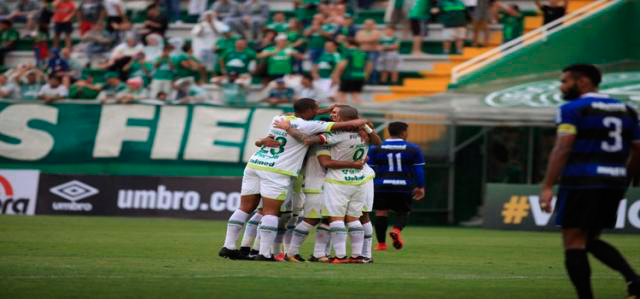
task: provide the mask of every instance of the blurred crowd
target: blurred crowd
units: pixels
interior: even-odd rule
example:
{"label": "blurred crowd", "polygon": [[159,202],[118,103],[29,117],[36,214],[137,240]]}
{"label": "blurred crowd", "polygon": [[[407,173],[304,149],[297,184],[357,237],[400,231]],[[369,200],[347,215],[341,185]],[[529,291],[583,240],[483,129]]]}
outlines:
{"label": "blurred crowd", "polygon": [[[180,14],[180,0],[159,0],[135,1],[144,5],[143,9],[128,11],[123,0],[1,0],[0,5],[0,65],[4,68],[0,80],[0,98],[9,99],[40,100],[50,102],[65,98],[96,100],[106,103],[128,103],[142,101],[178,103],[209,102],[232,105],[245,105],[251,87],[262,91],[261,102],[273,105],[292,102],[297,97],[315,97],[321,101],[362,102],[360,94],[365,84],[399,84],[401,79],[399,74],[401,39],[413,35],[411,55],[424,55],[423,42],[428,33],[429,23],[438,22],[444,26],[442,50],[444,54],[461,54],[469,35],[474,46],[490,45],[489,24],[502,22],[504,41],[512,40],[522,34],[523,17],[517,5],[504,5],[496,0],[387,0],[384,25],[374,19],[364,19],[356,26],[357,14],[372,5],[374,1],[320,0],[296,0],[293,14],[273,11],[267,0],[189,0],[187,16]],[[29,42],[33,59],[12,68],[4,67],[9,53],[17,51],[21,40]],[[555,0],[543,4],[536,0],[546,18],[558,17],[567,1]],[[170,28],[178,33],[167,35]],[[216,84],[218,93],[210,92]],[[188,24],[182,23],[186,19],[195,21]]]}

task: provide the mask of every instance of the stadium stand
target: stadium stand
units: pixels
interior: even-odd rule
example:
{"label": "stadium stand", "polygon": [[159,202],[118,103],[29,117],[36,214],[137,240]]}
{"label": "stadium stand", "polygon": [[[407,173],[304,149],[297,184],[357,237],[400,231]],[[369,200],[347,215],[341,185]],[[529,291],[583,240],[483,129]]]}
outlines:
{"label": "stadium stand", "polygon": [[[398,50],[401,58],[398,67],[400,81],[382,85],[374,78],[368,82],[364,90],[366,100],[380,102],[400,100],[416,96],[432,95],[446,91],[452,68],[497,46],[502,43],[503,31],[502,18],[496,13],[490,26],[490,43],[484,47],[471,47],[471,33],[466,34],[464,50],[456,49],[460,54],[446,55],[442,46],[446,31],[434,9],[444,2],[430,1],[432,17],[427,24],[426,35],[422,40],[422,49],[427,55],[411,55],[412,42],[405,32],[402,23],[395,34],[400,41]],[[153,66],[148,53],[162,53],[162,41],[154,47],[146,46],[145,58],[116,61],[112,55],[110,63],[100,62],[100,58],[86,56],[87,39],[80,36],[86,31],[86,20],[80,21],[76,17],[72,37],[74,51],[60,51],[60,57],[52,51],[45,55],[42,50],[48,48],[50,40],[33,29],[34,24],[14,21],[14,27],[19,31],[21,36],[7,53],[2,69],[9,76],[25,65],[38,65],[49,74],[53,70],[44,68],[50,58],[55,58],[66,71],[72,70],[63,82],[70,90],[74,81],[91,75],[95,84],[102,84],[117,71],[123,83],[131,76],[121,73],[123,67],[143,77],[146,88],[150,88]],[[183,55],[177,61],[188,61],[186,69],[178,70],[178,78],[193,76],[199,92],[205,92],[207,100],[223,104],[224,85],[209,83],[210,79],[220,74],[220,67],[206,66],[194,48],[193,56],[198,57],[198,63],[189,54]],[[154,12],[147,8],[156,1],[158,7],[166,14],[165,1],[135,0],[120,2],[125,6],[127,22],[123,23],[122,30],[115,30],[116,36],[109,37],[122,41],[131,36],[123,32],[149,35],[150,18],[158,22],[158,17],[148,16]],[[394,1],[375,1],[372,7],[363,9],[349,1],[311,1],[305,0],[300,3],[321,4],[331,10],[344,9],[354,17],[356,30],[361,30],[366,20],[373,20],[380,31],[385,28],[385,12]],[[195,45],[192,31],[200,16],[189,14],[190,1],[181,1],[180,20],[168,24],[168,29],[157,32],[166,36],[166,44],[173,44],[172,58],[182,53],[182,46],[190,41]],[[524,32],[532,30],[542,25],[542,18],[536,10],[534,2],[525,0],[502,0],[500,5],[507,6],[518,5],[524,17]],[[256,73],[264,66],[258,62],[253,68],[254,72],[248,91],[248,104],[264,98],[269,93],[261,85],[274,77]],[[273,16],[282,12],[287,20],[300,15],[302,4],[297,6],[293,0],[273,0],[269,2],[270,14],[269,26],[273,25]],[[102,50],[102,56],[111,55],[116,45],[121,44],[121,49],[130,54],[136,54],[139,46],[132,44],[128,47],[120,43],[106,41]],[[308,50],[298,48],[306,55],[300,66],[294,65],[288,73],[300,69],[307,74],[312,68]],[[591,0],[569,0],[569,13]],[[295,89],[299,86],[300,77],[286,76],[287,85]],[[35,2],[31,0],[13,0],[4,5],[9,8]],[[74,1],[75,5],[97,3],[102,1]],[[259,47],[255,40],[250,40],[249,48]],[[326,6],[324,3],[344,3],[344,8],[339,5]],[[34,53],[47,56],[36,61]],[[104,3],[110,5],[119,1],[109,0]],[[338,21],[325,21],[324,24],[332,24]],[[108,20],[111,14],[107,6]],[[227,93],[232,86],[227,84]],[[209,1],[207,8],[215,2]],[[220,37],[213,36],[211,42]],[[52,4],[49,0],[41,2]],[[54,31],[52,26],[47,31]],[[93,43],[98,48],[100,43]],[[150,94],[151,99],[157,95]]]}

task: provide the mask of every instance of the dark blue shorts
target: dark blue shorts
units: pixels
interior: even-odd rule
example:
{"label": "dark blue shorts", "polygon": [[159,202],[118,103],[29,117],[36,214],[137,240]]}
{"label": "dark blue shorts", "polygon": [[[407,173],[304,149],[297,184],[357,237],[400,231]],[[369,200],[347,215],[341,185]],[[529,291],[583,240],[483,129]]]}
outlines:
{"label": "dark blue shorts", "polygon": [[614,227],[617,219],[617,212],[620,201],[624,198],[626,190],[610,188],[602,189],[570,189],[560,187],[558,193],[555,207],[556,219],[556,224],[564,228],[579,228],[590,231],[605,229]]}
{"label": "dark blue shorts", "polygon": [[376,190],[374,194],[374,203],[373,210],[391,210],[398,213],[409,213],[412,209],[413,194],[410,192],[390,192],[380,191]]}

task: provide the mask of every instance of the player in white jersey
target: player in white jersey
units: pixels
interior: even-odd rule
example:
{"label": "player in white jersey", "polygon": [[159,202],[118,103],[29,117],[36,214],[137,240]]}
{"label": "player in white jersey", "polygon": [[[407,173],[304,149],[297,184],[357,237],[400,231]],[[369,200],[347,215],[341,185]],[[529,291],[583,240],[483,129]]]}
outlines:
{"label": "player in white jersey", "polygon": [[312,121],[318,112],[317,103],[312,99],[304,98],[297,100],[294,104],[294,111],[295,115],[275,117],[271,124],[268,135],[272,137],[281,144],[278,148],[263,147],[252,156],[246,166],[242,182],[241,199],[240,207],[229,218],[224,245],[219,252],[220,257],[234,259],[239,256],[239,252],[236,248],[236,243],[241,230],[250,214],[255,210],[261,199],[263,203],[263,215],[259,229],[260,238],[260,250],[256,260],[274,261],[271,251],[277,234],[280,209],[289,191],[291,184],[291,178],[298,175],[309,146],[292,137],[284,130],[274,127],[276,121],[286,119],[291,125],[305,134],[309,135],[341,129],[359,127],[366,123],[366,120],[358,119],[340,123]]}

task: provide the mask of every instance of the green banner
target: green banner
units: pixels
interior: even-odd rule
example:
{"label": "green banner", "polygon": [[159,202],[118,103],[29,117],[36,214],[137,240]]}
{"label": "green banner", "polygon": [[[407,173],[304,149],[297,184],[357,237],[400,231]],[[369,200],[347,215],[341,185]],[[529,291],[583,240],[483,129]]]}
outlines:
{"label": "green banner", "polygon": [[[539,204],[539,196],[540,186],[534,185],[504,184],[487,184],[487,192],[484,204],[484,226],[488,228],[506,229],[513,230],[549,230],[560,229],[555,224],[555,213],[547,213],[542,210]],[[631,188],[627,191],[626,198],[621,201],[618,208],[617,219],[614,231],[633,232],[640,233],[640,188]],[[552,205],[555,205],[556,199],[554,198]]]}
{"label": "green banner", "polygon": [[265,136],[272,118],[282,113],[284,109],[260,108],[230,108],[206,105],[182,105],[170,106],[136,105],[60,104],[49,105],[0,103],[0,168],[27,168],[60,173],[97,173],[161,175],[216,175],[241,176],[244,164],[256,149],[253,141]]}

